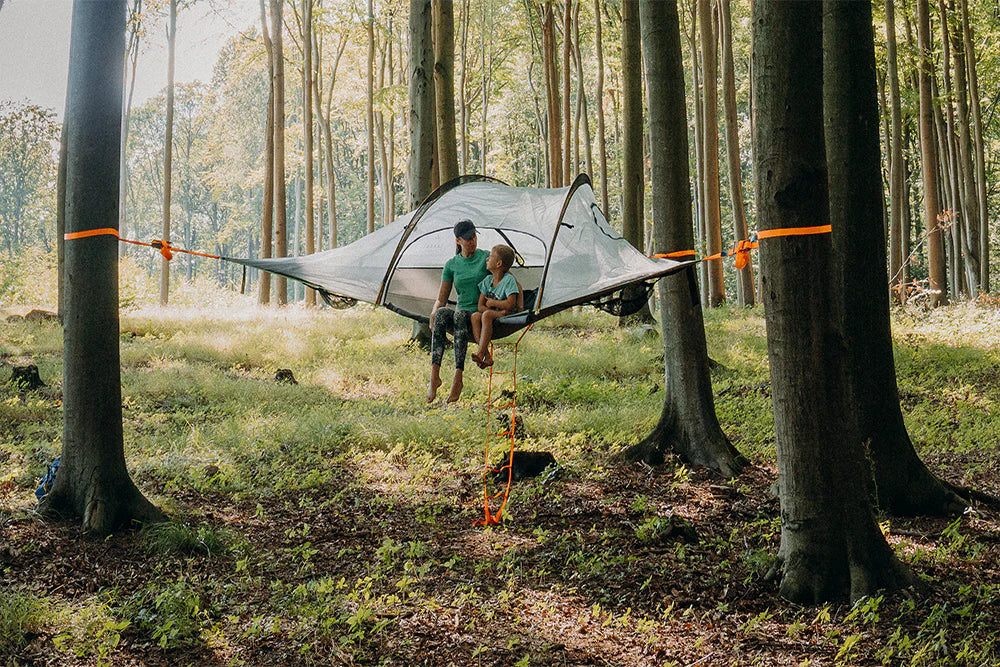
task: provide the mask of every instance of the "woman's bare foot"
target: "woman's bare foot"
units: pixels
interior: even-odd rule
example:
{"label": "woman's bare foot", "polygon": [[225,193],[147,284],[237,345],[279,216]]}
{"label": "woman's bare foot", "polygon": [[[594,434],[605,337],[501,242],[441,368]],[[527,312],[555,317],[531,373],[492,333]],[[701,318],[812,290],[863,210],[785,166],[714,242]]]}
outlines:
{"label": "woman's bare foot", "polygon": [[479,364],[480,368],[488,368],[494,364],[494,360],[488,351],[481,358]]}
{"label": "woman's bare foot", "polygon": [[439,376],[432,374],[430,385],[426,401],[429,404],[435,400],[437,391],[440,386],[441,386],[442,382]]}
{"label": "woman's bare foot", "polygon": [[478,352],[474,352],[472,353],[471,354],[471,358],[481,369],[482,367],[482,360]]}
{"label": "woman's bare foot", "polygon": [[463,387],[463,381],[461,376],[456,374],[456,376],[453,382],[450,393],[447,399],[447,403],[453,403],[459,400]]}

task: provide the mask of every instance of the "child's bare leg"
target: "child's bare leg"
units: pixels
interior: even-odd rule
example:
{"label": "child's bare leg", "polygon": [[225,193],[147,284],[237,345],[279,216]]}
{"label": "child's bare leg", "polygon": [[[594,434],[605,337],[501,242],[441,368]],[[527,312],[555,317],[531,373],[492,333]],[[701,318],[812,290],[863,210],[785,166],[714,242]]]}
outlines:
{"label": "child's bare leg", "polygon": [[434,364],[431,368],[431,373],[430,386],[427,397],[427,403],[431,403],[435,400],[437,389],[441,386],[442,382],[440,375],[440,365]]}
{"label": "child's bare leg", "polygon": [[452,403],[456,402],[459,400],[463,387],[463,369],[456,369],[450,393],[447,402]]}
{"label": "child's bare leg", "polygon": [[[479,312],[471,314],[470,322],[470,326],[473,338],[473,340],[478,341],[480,337],[482,325],[482,319],[483,313]],[[479,352],[474,352],[471,356],[473,360],[477,365],[481,363],[480,354]]]}
{"label": "child's bare leg", "polygon": [[483,313],[481,335],[479,341],[479,349],[478,356],[483,367],[488,367],[492,365],[493,361],[489,351],[489,347],[492,340],[493,326],[493,321],[507,314],[507,311],[497,310],[492,310]]}

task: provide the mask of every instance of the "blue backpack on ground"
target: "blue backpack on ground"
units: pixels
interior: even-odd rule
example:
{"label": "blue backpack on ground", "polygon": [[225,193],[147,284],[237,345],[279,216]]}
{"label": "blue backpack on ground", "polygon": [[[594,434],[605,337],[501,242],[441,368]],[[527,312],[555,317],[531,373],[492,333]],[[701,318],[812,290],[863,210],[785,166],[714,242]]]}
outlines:
{"label": "blue backpack on ground", "polygon": [[57,456],[49,466],[46,474],[40,481],[38,486],[35,491],[36,498],[40,501],[43,497],[49,493],[55,481],[56,475],[60,465],[61,456]]}

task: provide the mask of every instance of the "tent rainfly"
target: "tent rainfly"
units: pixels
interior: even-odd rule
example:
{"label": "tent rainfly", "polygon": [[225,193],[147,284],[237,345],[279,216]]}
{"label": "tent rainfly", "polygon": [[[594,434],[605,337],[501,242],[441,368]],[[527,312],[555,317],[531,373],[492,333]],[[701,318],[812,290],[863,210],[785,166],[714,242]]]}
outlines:
{"label": "tent rainfly", "polygon": [[458,220],[469,219],[476,225],[481,249],[502,243],[514,247],[517,260],[511,270],[525,291],[525,310],[498,320],[495,336],[502,337],[546,316],[575,305],[590,304],[619,316],[634,313],[645,303],[650,288],[657,279],[694,263],[646,257],[611,228],[595,199],[590,179],[581,173],[570,187],[547,189],[510,186],[485,176],[462,176],[439,187],[418,208],[349,245],[306,256],[264,259],[225,259],[295,279],[319,291],[328,300],[363,301],[384,306],[404,316],[426,323],[439,290],[442,267],[455,251],[453,227]]}

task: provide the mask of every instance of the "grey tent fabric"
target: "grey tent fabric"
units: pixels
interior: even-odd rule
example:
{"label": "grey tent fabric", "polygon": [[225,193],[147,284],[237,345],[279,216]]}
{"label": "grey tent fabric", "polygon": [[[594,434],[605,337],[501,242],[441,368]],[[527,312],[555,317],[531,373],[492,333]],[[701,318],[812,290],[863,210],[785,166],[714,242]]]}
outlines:
{"label": "grey tent fabric", "polygon": [[408,317],[426,322],[439,291],[443,264],[456,253],[452,226],[463,217],[472,220],[478,230],[479,248],[487,249],[500,242],[514,247],[518,259],[511,271],[526,291],[525,311],[499,320],[498,337],[567,307],[589,303],[624,314],[643,303],[649,287],[656,279],[694,263],[646,257],[613,230],[596,202],[589,178],[581,174],[570,187],[547,189],[515,187],[482,176],[465,176],[441,186],[415,210],[351,244],[308,256],[266,259],[225,259],[296,279],[320,291],[327,298],[344,298],[382,305]]}

